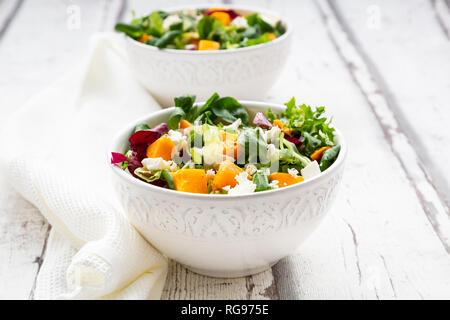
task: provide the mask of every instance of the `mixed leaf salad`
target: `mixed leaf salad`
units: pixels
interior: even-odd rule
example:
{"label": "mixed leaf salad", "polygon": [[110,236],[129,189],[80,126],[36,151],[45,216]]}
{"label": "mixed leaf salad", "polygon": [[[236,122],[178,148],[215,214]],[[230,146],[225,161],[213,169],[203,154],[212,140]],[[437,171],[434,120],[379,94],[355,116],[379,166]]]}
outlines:
{"label": "mixed leaf salad", "polygon": [[146,16],[135,18],[128,24],[118,22],[115,27],[117,31],[122,32],[134,39],[143,43],[161,48],[189,50],[209,50],[232,49],[260,44],[271,41],[285,33],[286,29],[283,23],[278,19],[260,14],[254,13],[244,16],[232,9],[220,8],[208,8],[210,9],[187,10],[181,12],[169,13],[162,11],[155,11]]}
{"label": "mixed leaf salad", "polygon": [[124,154],[112,153],[112,164],[119,166],[141,180],[154,185],[179,191],[206,194],[243,194],[275,189],[284,187],[310,179],[331,166],[340,153],[340,145],[336,143],[334,131],[324,114],[324,107],[312,108],[306,105],[297,105],[294,98],[287,102],[285,111],[278,115],[269,108],[266,114],[258,112],[250,122],[248,111],[233,97],[221,97],[215,92],[202,107],[195,105],[195,95],[186,95],[175,98],[175,107],[169,118],[167,123],[161,123],[152,128],[146,123],[138,124],[129,138],[129,149]]}

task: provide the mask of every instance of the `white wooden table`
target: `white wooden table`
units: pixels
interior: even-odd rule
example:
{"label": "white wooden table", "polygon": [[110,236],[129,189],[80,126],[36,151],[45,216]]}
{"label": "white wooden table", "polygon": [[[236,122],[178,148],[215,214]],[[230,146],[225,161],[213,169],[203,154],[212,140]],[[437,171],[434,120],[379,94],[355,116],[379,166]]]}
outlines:
{"label": "white wooden table", "polygon": [[[291,20],[296,29],[291,57],[281,79],[270,92],[262,93],[262,100],[284,102],[294,95],[301,101],[314,105],[326,105],[336,124],[346,135],[350,148],[344,180],[337,201],[323,224],[295,254],[284,259],[264,273],[238,279],[215,279],[197,275],[172,262],[163,299],[210,299],[214,298],[255,299],[353,299],[409,299],[450,298],[450,220],[449,215],[450,193],[450,130],[450,2],[442,0],[383,1],[379,0],[297,1],[224,1],[223,2],[259,5],[276,10]],[[162,6],[183,4],[191,1],[137,0],[122,1],[56,0],[0,0],[0,124],[30,97],[60,77],[77,63],[86,52],[90,35],[98,31],[111,30],[117,19],[128,20],[132,8],[138,13],[145,13]],[[35,281],[45,254],[50,227],[36,209],[24,200],[6,184],[4,177],[0,175],[0,298],[32,299]]]}

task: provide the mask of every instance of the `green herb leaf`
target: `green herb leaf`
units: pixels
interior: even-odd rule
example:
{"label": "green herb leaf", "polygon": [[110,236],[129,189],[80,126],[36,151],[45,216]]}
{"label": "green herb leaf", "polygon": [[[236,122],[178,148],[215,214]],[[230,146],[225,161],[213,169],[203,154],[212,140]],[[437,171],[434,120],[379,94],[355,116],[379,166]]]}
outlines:
{"label": "green herb leaf", "polygon": [[271,189],[270,185],[269,184],[268,177],[266,174],[260,173],[256,173],[253,175],[252,182],[256,184],[256,188],[255,190],[256,192],[263,191]]}
{"label": "green herb leaf", "polygon": [[199,35],[200,39],[207,39],[212,30],[213,21],[211,20],[213,19],[208,16],[203,16],[199,21],[197,25],[197,31]]}
{"label": "green herb leaf", "polygon": [[140,123],[142,124],[139,124],[135,127],[134,132],[145,130],[151,129],[150,128],[150,126],[149,125],[145,123]]}
{"label": "green herb leaf", "polygon": [[223,97],[218,99],[211,103],[211,110],[215,116],[226,121],[227,122],[231,123],[235,121],[239,118],[241,119],[243,124],[248,125],[248,114],[245,108],[235,99],[231,97]]}
{"label": "green herb leaf", "polygon": [[168,121],[168,125],[170,129],[175,130],[179,128],[179,124],[181,119],[185,119],[191,122],[197,115],[197,108],[193,106],[195,99],[195,95],[186,95],[174,98],[175,106],[174,110],[170,116]]}
{"label": "green herb leaf", "polygon": [[173,30],[166,33],[159,39],[155,42],[155,46],[159,48],[163,48],[172,43],[177,36],[181,35],[181,31],[177,30]]}
{"label": "green herb leaf", "polygon": [[336,146],[331,148],[325,151],[321,159],[320,164],[320,170],[323,171],[330,167],[334,162],[337,158],[339,154],[341,147],[342,146],[338,145]]}
{"label": "green herb leaf", "polygon": [[142,36],[144,32],[140,26],[130,24],[126,24],[120,22],[115,25],[115,30],[121,32],[122,32],[131,37],[135,39],[140,37]]}
{"label": "green herb leaf", "polygon": [[173,180],[172,176],[168,170],[162,170],[161,176],[167,183],[170,189],[175,189]]}
{"label": "green herb leaf", "polygon": [[322,145],[322,141],[320,139],[316,138],[309,133],[307,132],[303,132],[303,135],[305,139],[302,144],[302,152],[309,156],[317,149]]}
{"label": "green herb leaf", "polygon": [[159,37],[163,34],[164,30],[163,29],[163,18],[162,18],[160,13],[156,11],[152,12],[149,16],[150,28],[148,32],[148,34]]}

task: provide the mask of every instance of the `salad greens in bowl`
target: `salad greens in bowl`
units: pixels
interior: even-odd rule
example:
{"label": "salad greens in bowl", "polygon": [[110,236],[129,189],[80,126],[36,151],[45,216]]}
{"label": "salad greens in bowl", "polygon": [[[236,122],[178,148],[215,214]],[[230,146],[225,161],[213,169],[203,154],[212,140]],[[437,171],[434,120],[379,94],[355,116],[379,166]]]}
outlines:
{"label": "salad greens in bowl", "polygon": [[190,92],[195,92],[199,101],[205,101],[218,87],[224,96],[231,96],[240,99],[256,100],[262,92],[267,91],[277,80],[287,60],[292,36],[292,28],[288,21],[276,13],[262,9],[231,5],[224,8],[208,8],[204,6],[190,6],[154,11],[143,16],[139,15],[130,23],[118,23],[115,29],[123,35],[130,67],[136,78],[163,107],[171,106],[174,97]]}
{"label": "salad greens in bowl", "polygon": [[285,104],[287,109],[278,115],[269,108],[265,113],[257,112],[251,121],[247,110],[233,97],[220,97],[216,92],[201,107],[195,105],[195,95],[186,95],[175,98],[175,106],[167,121],[158,124],[152,128],[146,122],[137,124],[129,138],[129,146],[125,153],[112,153],[112,164],[118,165],[137,179],[153,185],[183,192],[231,195],[260,192],[282,188],[313,178],[329,168],[338,157],[341,147],[335,140],[334,129],[324,115],[324,107],[312,108],[306,105],[297,105],[294,98]]}
{"label": "salad greens in bowl", "polygon": [[231,97],[214,94],[204,103],[195,103],[195,96],[186,95],[177,97],[174,106],[149,115],[131,123],[114,138],[108,154],[108,164],[112,170],[112,183],[130,221],[146,239],[165,255],[182,263],[195,272],[215,277],[240,277],[265,270],[282,258],[292,253],[315,230],[326,214],[336,196],[343,171],[347,148],[344,138],[325,116],[323,107],[316,108],[296,103],[293,98],[284,105],[260,102],[237,100]]}
{"label": "salad greens in bowl", "polygon": [[226,8],[210,8],[187,9],[170,13],[162,10],[152,12],[141,17],[134,17],[131,23],[118,22],[115,27],[116,31],[122,32],[131,38],[145,44],[161,48],[185,50],[214,50],[235,49],[265,43],[276,39],[286,32],[286,27],[282,21],[272,16],[265,16],[257,12],[252,13]]}

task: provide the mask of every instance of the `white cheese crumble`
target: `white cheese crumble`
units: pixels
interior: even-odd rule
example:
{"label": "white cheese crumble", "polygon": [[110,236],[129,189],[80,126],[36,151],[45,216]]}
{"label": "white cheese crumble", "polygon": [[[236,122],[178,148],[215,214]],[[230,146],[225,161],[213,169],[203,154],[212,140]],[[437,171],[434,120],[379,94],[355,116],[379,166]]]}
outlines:
{"label": "white cheese crumble", "polygon": [[161,158],[144,158],[141,163],[147,170],[163,170],[165,169],[171,171],[176,171],[177,169],[177,164],[173,161],[166,161]]}
{"label": "white cheese crumble", "polygon": [[235,187],[228,190],[228,194],[233,195],[244,194],[251,193],[255,192],[256,186],[251,180],[248,180],[248,173],[244,171],[244,172],[241,173],[235,176],[235,179],[238,183]]}
{"label": "white cheese crumble", "polygon": [[178,15],[174,14],[166,17],[163,21],[163,28],[166,30],[168,30],[171,25],[177,23],[182,22],[181,18]]}
{"label": "white cheese crumble", "polygon": [[234,26],[235,26],[240,29],[241,28],[246,28],[248,27],[248,23],[246,19],[247,18],[241,17],[243,16],[239,16],[232,20],[231,25]]}
{"label": "white cheese crumble", "polygon": [[280,17],[279,17],[272,15],[262,13],[260,16],[264,21],[274,26],[276,25],[279,20],[280,22]]}
{"label": "white cheese crumble", "polygon": [[287,170],[290,175],[295,178],[297,178],[299,173],[297,169],[293,168],[288,168],[288,170]]}
{"label": "white cheese crumble", "polygon": [[186,147],[187,143],[187,137],[180,132],[178,131],[173,130],[169,130],[168,134],[167,135],[172,141],[175,145],[176,149],[176,152],[178,152],[185,147]]}
{"label": "white cheese crumble", "polygon": [[206,175],[209,176],[215,176],[216,172],[212,169],[208,169],[206,172]]}
{"label": "white cheese crumble", "polygon": [[272,180],[269,184],[269,185],[272,189],[276,189],[279,188],[279,181],[277,180]]}
{"label": "white cheese crumble", "polygon": [[301,174],[305,180],[311,179],[312,178],[317,175],[321,173],[319,165],[316,160],[307,165],[305,168],[301,169]]}
{"label": "white cheese crumble", "polygon": [[239,117],[238,119],[231,124],[223,127],[225,129],[229,129],[238,131],[239,126],[241,125],[242,121]]}
{"label": "white cheese crumble", "polygon": [[247,175],[252,175],[257,172],[257,167],[253,164],[250,163],[245,165],[245,171],[249,174]]}

